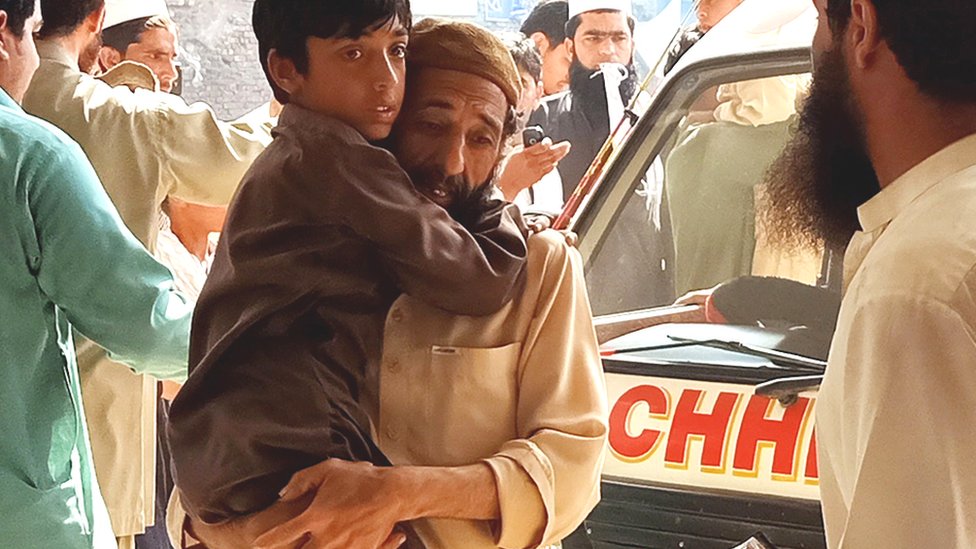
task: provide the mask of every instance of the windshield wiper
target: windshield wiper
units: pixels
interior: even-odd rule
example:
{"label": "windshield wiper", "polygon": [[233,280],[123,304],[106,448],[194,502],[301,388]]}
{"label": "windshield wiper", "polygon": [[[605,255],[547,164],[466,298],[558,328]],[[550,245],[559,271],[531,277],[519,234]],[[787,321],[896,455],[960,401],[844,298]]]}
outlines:
{"label": "windshield wiper", "polygon": [[826,367],[826,362],[796,354],[765,348],[752,346],[736,341],[716,339],[699,340],[668,335],[667,337],[676,343],[617,349],[608,349],[601,352],[601,356],[607,357],[619,354],[665,350],[685,347],[702,346],[720,349],[765,359],[777,366],[822,373]]}
{"label": "windshield wiper", "polygon": [[766,348],[748,345],[737,341],[727,340],[697,340],[677,337],[668,335],[668,338],[674,341],[684,343],[697,343],[703,346],[712,347],[767,359],[774,364],[781,366],[818,372],[823,372],[827,365],[825,361],[787,352]]}
{"label": "windshield wiper", "polygon": [[761,396],[777,399],[784,407],[788,407],[797,402],[800,393],[815,390],[819,388],[823,380],[824,375],[809,375],[805,376],[797,376],[773,379],[760,384],[755,387],[755,394]]}

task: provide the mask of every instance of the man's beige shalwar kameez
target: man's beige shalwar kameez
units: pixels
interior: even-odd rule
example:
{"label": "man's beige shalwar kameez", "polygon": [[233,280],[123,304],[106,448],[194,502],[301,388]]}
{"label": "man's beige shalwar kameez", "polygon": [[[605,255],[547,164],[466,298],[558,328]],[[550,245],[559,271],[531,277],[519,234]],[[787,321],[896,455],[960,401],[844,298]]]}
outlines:
{"label": "man's beige shalwar kameez", "polygon": [[525,290],[497,314],[485,317],[463,317],[449,314],[404,295],[394,305],[385,324],[383,363],[374,379],[371,400],[367,408],[374,419],[376,442],[395,465],[454,466],[485,462],[493,469],[500,494],[501,520],[496,524],[474,521],[431,519],[414,522],[428,549],[464,548],[468,549],[519,548],[558,543],[581,523],[599,500],[599,486],[607,429],[606,389],[579,254],[566,244],[561,234],[549,231],[528,238],[528,280]]}

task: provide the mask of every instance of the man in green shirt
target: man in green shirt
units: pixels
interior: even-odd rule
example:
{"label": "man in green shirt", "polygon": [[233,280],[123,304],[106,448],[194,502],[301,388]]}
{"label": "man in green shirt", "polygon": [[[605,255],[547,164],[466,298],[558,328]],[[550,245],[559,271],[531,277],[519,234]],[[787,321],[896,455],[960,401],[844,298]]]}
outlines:
{"label": "man in green shirt", "polygon": [[39,62],[32,36],[40,27],[39,9],[34,0],[0,0],[0,235],[0,382],[0,546],[13,548],[102,549],[116,544],[93,472],[71,333],[75,328],[108,349],[113,358],[160,378],[185,378],[191,306],[175,291],[171,273],[155,261],[125,227],[81,149],[61,131],[24,113],[18,105]]}

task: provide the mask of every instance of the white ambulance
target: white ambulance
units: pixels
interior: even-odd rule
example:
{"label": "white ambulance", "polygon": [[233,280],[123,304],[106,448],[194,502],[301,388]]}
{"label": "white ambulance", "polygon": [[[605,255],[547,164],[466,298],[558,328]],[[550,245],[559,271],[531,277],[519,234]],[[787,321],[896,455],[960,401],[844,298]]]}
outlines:
{"label": "white ambulance", "polygon": [[[652,79],[631,108],[633,112],[595,162],[564,216],[579,237],[590,295],[604,347],[611,415],[601,503],[585,523],[586,539],[574,538],[565,547],[728,549],[760,531],[779,548],[825,548],[819,502],[814,416],[816,392],[839,305],[837,250],[781,244],[760,224],[763,175],[784,148],[795,127],[798,106],[810,88],[810,48],[818,17],[810,0],[747,0],[687,52],[667,75]],[[724,283],[708,300],[708,319],[700,306],[668,307],[678,296]]]}

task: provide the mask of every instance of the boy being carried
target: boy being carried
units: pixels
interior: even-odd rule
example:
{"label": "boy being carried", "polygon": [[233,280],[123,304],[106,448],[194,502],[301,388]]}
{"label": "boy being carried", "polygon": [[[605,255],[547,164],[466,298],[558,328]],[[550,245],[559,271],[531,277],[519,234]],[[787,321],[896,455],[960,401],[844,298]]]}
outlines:
{"label": "boy being carried", "polygon": [[383,323],[392,303],[403,291],[456,314],[485,315],[500,309],[518,291],[527,252],[519,216],[511,205],[486,199],[482,188],[465,196],[453,214],[469,221],[470,233],[435,203],[419,194],[391,154],[368,143],[387,138],[403,99],[406,48],[411,17],[407,0],[340,0],[322,3],[299,0],[256,0],[253,21],[263,65],[279,101],[286,104],[273,143],[247,173],[229,212],[223,238],[195,314],[190,354],[191,375],[172,407],[170,433],[180,495],[190,516],[205,524],[216,524],[261,510],[274,503],[293,473],[329,458],[387,463],[370,438],[369,423],[358,402],[366,366],[380,359]]}

